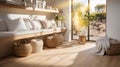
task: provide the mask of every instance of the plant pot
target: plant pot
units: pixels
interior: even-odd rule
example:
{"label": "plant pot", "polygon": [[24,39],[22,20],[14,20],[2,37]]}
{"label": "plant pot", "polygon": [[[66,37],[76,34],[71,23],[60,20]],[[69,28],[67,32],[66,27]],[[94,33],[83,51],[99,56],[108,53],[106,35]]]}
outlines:
{"label": "plant pot", "polygon": [[86,36],[79,35],[79,43],[81,43],[85,44],[87,42],[86,37]]}
{"label": "plant pot", "polygon": [[62,27],[62,23],[61,20],[57,20],[57,27]]}

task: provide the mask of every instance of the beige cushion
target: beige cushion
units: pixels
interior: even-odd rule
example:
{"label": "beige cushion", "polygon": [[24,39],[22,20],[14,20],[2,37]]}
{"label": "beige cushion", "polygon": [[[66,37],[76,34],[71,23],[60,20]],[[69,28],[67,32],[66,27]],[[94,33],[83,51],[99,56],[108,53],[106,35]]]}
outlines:
{"label": "beige cushion", "polygon": [[51,29],[52,27],[52,22],[50,20],[46,20],[47,28],[47,29]]}
{"label": "beige cushion", "polygon": [[57,27],[55,20],[48,20],[48,24],[49,22],[50,24],[53,29],[56,29]]}
{"label": "beige cushion", "polygon": [[33,30],[38,30],[42,29],[42,27],[39,21],[37,20],[30,20],[31,24],[32,24]]}
{"label": "beige cushion", "polygon": [[42,24],[42,29],[56,29],[57,27],[56,22],[53,20],[40,20],[41,26]]}
{"label": "beige cushion", "polygon": [[27,18],[23,18],[23,19],[28,30],[32,30],[33,28],[29,19]]}
{"label": "beige cushion", "polygon": [[8,19],[6,21],[7,26],[9,31],[26,31],[27,29],[25,25],[25,23],[22,18],[18,18],[14,20]]}
{"label": "beige cushion", "polygon": [[42,29],[47,29],[47,26],[46,21],[42,20],[40,20],[41,26],[42,24]]}
{"label": "beige cushion", "polygon": [[0,31],[7,31],[7,26],[4,20],[2,19],[0,19]]}

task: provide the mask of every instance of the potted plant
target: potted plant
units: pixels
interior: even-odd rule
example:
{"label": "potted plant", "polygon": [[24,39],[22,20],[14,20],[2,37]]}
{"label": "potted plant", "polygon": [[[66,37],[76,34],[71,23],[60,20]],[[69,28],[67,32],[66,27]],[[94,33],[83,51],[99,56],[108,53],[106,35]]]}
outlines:
{"label": "potted plant", "polygon": [[54,19],[55,19],[56,22],[58,27],[62,27],[62,23],[64,20],[64,16],[60,15],[56,15]]}
{"label": "potted plant", "polygon": [[80,41],[78,42],[86,43],[86,39],[88,27],[88,21],[84,18],[82,18],[80,22],[81,27],[79,33],[78,32],[79,38]]}
{"label": "potted plant", "polygon": [[79,42],[86,43],[87,40],[86,39],[87,34],[88,30],[89,22],[88,23],[89,19],[88,18],[89,16],[87,12],[82,16],[81,14],[78,15],[79,17],[80,24],[79,22],[80,26],[80,30],[78,34],[79,36]]}

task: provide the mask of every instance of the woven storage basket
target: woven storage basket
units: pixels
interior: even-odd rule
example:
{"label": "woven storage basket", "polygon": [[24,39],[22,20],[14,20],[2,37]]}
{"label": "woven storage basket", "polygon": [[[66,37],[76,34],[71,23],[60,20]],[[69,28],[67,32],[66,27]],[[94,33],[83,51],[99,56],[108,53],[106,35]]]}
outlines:
{"label": "woven storage basket", "polygon": [[120,55],[120,44],[110,44],[110,48],[108,48],[108,50],[106,52],[107,55]]}
{"label": "woven storage basket", "polygon": [[39,52],[43,50],[43,40],[39,39],[32,39],[31,41],[32,49],[33,47],[32,52],[35,53]]}
{"label": "woven storage basket", "polygon": [[49,36],[47,37],[46,38],[46,42],[45,43],[47,47],[54,48],[58,45],[58,40],[53,36]]}
{"label": "woven storage basket", "polygon": [[54,34],[54,38],[57,39],[58,45],[62,44],[64,40],[64,38],[62,34]]}
{"label": "woven storage basket", "polygon": [[15,43],[14,48],[14,53],[17,57],[18,56],[24,57],[30,55],[32,51],[32,47],[30,43]]}

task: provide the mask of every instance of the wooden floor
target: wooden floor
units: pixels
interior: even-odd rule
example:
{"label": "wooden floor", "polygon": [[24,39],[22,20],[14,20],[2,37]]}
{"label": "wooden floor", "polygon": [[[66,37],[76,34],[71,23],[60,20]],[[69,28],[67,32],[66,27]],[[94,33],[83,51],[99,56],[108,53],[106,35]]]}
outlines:
{"label": "wooden floor", "polygon": [[10,57],[5,59],[1,59],[0,62],[0,67],[120,67],[120,56],[99,56],[94,53],[95,43],[92,43],[90,42],[84,45],[77,44],[71,45],[67,44],[61,45],[56,48],[50,49],[44,49],[42,52],[33,54],[27,57],[22,58]]}

